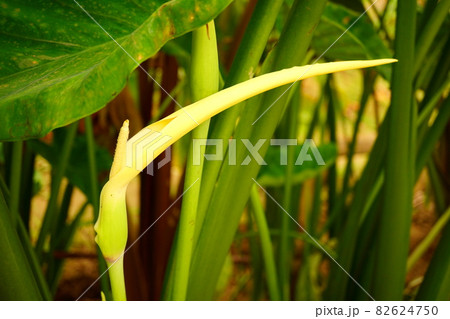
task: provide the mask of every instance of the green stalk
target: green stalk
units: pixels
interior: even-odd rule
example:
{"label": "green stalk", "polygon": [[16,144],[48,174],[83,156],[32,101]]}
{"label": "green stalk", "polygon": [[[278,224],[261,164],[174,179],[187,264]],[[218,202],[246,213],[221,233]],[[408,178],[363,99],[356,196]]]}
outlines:
{"label": "green stalk", "polygon": [[98,183],[96,163],[95,152],[95,142],[94,137],[92,120],[90,116],[89,116],[84,119],[85,122],[87,150],[88,160],[89,178],[91,202],[94,210],[94,219],[98,218],[99,206],[99,187]]}
{"label": "green stalk", "polygon": [[349,184],[350,178],[352,174],[352,164],[356,146],[357,138],[360,126],[361,121],[365,110],[368,103],[367,103],[373,89],[374,82],[377,74],[368,69],[364,74],[364,80],[363,90],[360,101],[360,107],[358,111],[357,118],[355,123],[351,142],[349,148],[347,158],[347,165],[345,171],[343,183],[343,190],[341,196],[346,199],[349,189]]}
{"label": "green stalk", "polygon": [[448,34],[446,42],[443,48],[442,48],[440,57],[436,64],[437,65],[434,70],[430,78],[431,78],[428,84],[425,89],[426,89],[426,94],[424,98],[421,102],[419,110],[422,111],[425,106],[427,105],[431,98],[435,96],[435,94],[440,88],[444,82],[448,79],[450,67],[450,59],[448,59],[448,54],[445,54],[450,51],[450,34]]}
{"label": "green stalk", "polygon": [[[414,90],[421,89],[427,91],[424,93],[429,94],[433,93],[433,84],[439,83],[443,82],[437,82],[433,77],[437,70],[446,66],[439,64],[442,53],[446,44],[447,33],[443,36],[441,36],[435,40],[435,44],[432,50],[428,53],[427,58],[423,62],[415,77]],[[426,100],[425,98],[422,102]]]}
{"label": "green stalk", "polygon": [[361,121],[371,93],[376,76],[376,72],[372,72],[368,70],[364,74],[364,83],[363,90],[360,101],[360,108],[359,108],[356,121],[354,125],[352,139],[349,146],[347,157],[347,163],[342,184],[342,190],[334,205],[329,205],[330,212],[325,226],[321,232],[325,231],[332,225],[331,234],[340,233],[347,217],[346,211],[344,210],[346,201],[348,196],[351,191],[350,183],[350,179],[352,175],[353,157],[355,153],[357,139]]}
{"label": "green stalk", "polygon": [[[344,269],[349,270],[352,264],[355,252],[355,247],[358,240],[358,234],[355,230],[359,228],[361,216],[366,206],[367,200],[370,196],[382,170],[386,151],[387,129],[388,120],[390,117],[390,111],[388,111],[383,122],[380,127],[377,139],[373,147],[367,163],[360,178],[355,186],[353,193],[353,200],[348,209],[348,215],[343,228],[338,234],[338,262]],[[339,267],[332,265],[329,276],[330,280],[326,291],[326,300],[344,300],[349,281],[349,277]],[[333,209],[330,218],[336,218],[337,209]],[[342,205],[344,205],[344,201],[341,201]]]}
{"label": "green stalk", "polygon": [[[250,265],[252,272],[252,289],[251,300],[260,300],[261,296],[264,291],[264,286],[266,282],[263,277],[264,271],[265,266],[261,249],[261,239],[256,236],[261,234],[258,231],[258,226],[256,225],[255,216],[254,218],[255,213],[252,209],[254,209],[252,205],[248,212],[247,232],[242,234],[242,237],[236,236],[236,239],[242,239],[247,237],[249,242],[250,258],[251,263]],[[270,296],[270,290],[269,292],[269,298]],[[270,237],[270,230],[269,235]],[[266,221],[267,224],[267,218]]]}
{"label": "green stalk", "polygon": [[[249,198],[251,186],[260,166],[253,160],[246,166],[240,166],[229,165],[225,160],[218,180],[210,201],[208,212],[205,217],[197,242],[191,272],[191,280],[200,284],[189,286],[188,299],[202,300],[211,298],[214,292],[215,284],[239,223],[240,216]],[[273,53],[273,70],[279,70],[303,62],[315,28],[323,11],[326,1],[297,0],[292,7],[291,13],[277,47]],[[236,140],[249,138],[253,145],[260,139],[270,139],[273,134],[286,105],[288,95],[284,94],[280,99],[281,94],[286,90],[286,86],[273,90],[255,99],[249,101],[240,118],[235,134]],[[241,163],[248,154],[243,144],[237,144],[236,155],[237,163]],[[270,107],[272,103],[278,101],[259,120],[256,125],[252,125],[258,117]],[[264,156],[268,146],[267,142],[259,151],[260,156]],[[202,280],[206,271],[211,279],[207,281]],[[261,106],[258,101],[265,101]],[[237,179],[240,183],[236,184]]]}
{"label": "green stalk", "polygon": [[280,300],[280,295],[276,269],[273,251],[273,248],[271,240],[268,226],[263,207],[262,206],[256,184],[253,184],[250,197],[253,209],[254,215],[258,230],[261,242],[261,246],[267,278],[267,282],[270,298],[272,300]]}
{"label": "green stalk", "polygon": [[308,230],[314,237],[317,232],[317,227],[320,219],[321,209],[321,193],[323,185],[322,179],[322,175],[320,175],[315,178],[314,183],[314,193],[312,206],[308,218]]}
{"label": "green stalk", "polygon": [[[72,243],[73,238],[77,229],[79,228],[81,219],[83,216],[89,203],[87,200],[80,208],[75,215],[75,217],[68,226],[65,223],[64,227],[56,240],[56,245],[57,249],[64,251],[68,251]],[[53,267],[53,275],[52,273],[53,280],[53,284],[50,284],[52,293],[56,293],[58,286],[59,281],[61,277],[63,270],[64,260],[59,260],[54,263]],[[108,278],[105,273],[102,277]],[[106,300],[111,300],[110,298]],[[49,268],[50,271],[50,265]]]}
{"label": "green stalk", "polygon": [[43,296],[40,292],[39,286],[34,276],[19,237],[13,225],[13,220],[5,201],[2,193],[0,192],[0,279],[0,300],[42,300]]}
{"label": "green stalk", "polygon": [[[371,202],[379,188],[380,178],[387,141],[387,126],[391,111],[389,109],[380,128],[378,137],[372,149],[371,154],[362,174],[354,189],[354,200],[350,206],[347,220],[343,230],[339,239],[338,255],[339,257],[338,262],[346,269],[350,269],[355,251],[355,245],[359,240],[357,233],[353,230],[358,229],[361,219],[368,207],[366,204]],[[432,151],[437,140],[441,135],[450,116],[450,99],[446,99],[438,114],[434,123],[427,133],[426,142],[418,148],[416,160],[416,170],[415,179],[417,179]],[[338,267],[332,267],[330,275],[331,280],[326,293],[327,299],[338,300],[344,299],[349,279]],[[333,209],[331,219],[335,216]],[[329,228],[325,225],[324,229]]]}
{"label": "green stalk", "polygon": [[314,106],[314,109],[312,118],[307,132],[305,138],[312,139],[314,135],[314,131],[319,122],[320,118],[320,110],[324,100],[324,94],[321,94],[317,102]]}
{"label": "green stalk", "polygon": [[5,200],[7,202],[9,202],[10,198],[10,193],[7,185],[2,174],[0,172],[0,192],[2,192]]}
{"label": "green stalk", "polygon": [[31,209],[31,203],[33,195],[34,181],[33,183],[35,159],[36,155],[27,144],[25,144],[23,157],[22,170],[22,177],[20,189],[20,195],[19,212],[24,224],[27,225],[26,229],[28,229],[29,220]]}
{"label": "green stalk", "polygon": [[[89,116],[84,119],[85,121],[86,136],[88,159],[88,164],[90,180],[90,195],[91,203],[93,207],[94,215],[94,221],[97,220],[99,212],[100,207],[99,200],[99,190],[97,169],[95,151],[95,142],[93,128],[92,118]],[[100,249],[96,247],[98,258],[98,263],[99,273],[105,273],[105,275],[101,276],[99,281],[100,281],[101,290],[105,295],[106,300],[111,300],[112,298],[110,288],[108,275],[105,272],[107,268],[105,261],[101,253]]]}
{"label": "green stalk", "polygon": [[[175,269],[172,296],[173,300],[181,301],[186,300],[186,294],[189,282],[189,273],[192,256],[194,238],[202,177],[205,150],[205,146],[200,146],[200,165],[193,163],[194,157],[194,140],[207,139],[209,127],[209,119],[192,131],[192,139],[187,162],[184,185],[184,191],[190,189],[184,196],[181,209],[178,234],[177,239],[177,248],[174,258],[174,265]],[[191,90],[194,101],[197,101],[217,92],[219,88],[219,79],[220,75],[214,20],[206,25],[194,31],[192,39],[191,80]]]}
{"label": "green stalk", "polygon": [[423,105],[419,114],[417,122],[419,129],[422,124],[427,125],[426,120],[428,120],[430,116],[436,105],[441,98],[442,94],[449,88],[450,82],[450,78],[448,78],[441,86],[433,95],[433,96],[428,99],[427,98],[427,103]]}
{"label": "green stalk", "polygon": [[[302,253],[301,267],[298,273],[298,277],[296,287],[296,300],[316,300],[314,288],[315,283],[311,277],[313,267],[312,263],[315,258],[314,255],[317,255],[315,248],[318,244],[305,241]],[[320,136],[320,142],[324,141],[326,126],[317,125],[321,122],[320,117],[320,110],[324,99],[328,99],[328,113],[325,121],[332,126],[334,132],[335,119],[334,108],[329,85],[330,77],[327,77],[321,96],[315,110],[314,117],[310,125],[307,137],[312,139],[315,126],[321,129]],[[319,221],[321,210],[321,192],[323,184],[322,181],[322,174],[319,174],[314,180],[312,203],[307,216],[307,224],[306,228],[312,236],[316,237],[317,227]],[[335,139],[330,127],[330,138]],[[331,177],[330,179],[330,183],[336,182]],[[331,198],[329,192],[329,201]],[[306,196],[304,192],[302,196]]]}
{"label": "green stalk", "polygon": [[43,300],[49,301],[53,299],[52,295],[39,263],[33,247],[30,240],[27,228],[25,226],[22,220],[19,219],[17,231],[24,251],[31,268],[31,270],[37,283],[39,290],[42,296]]}
{"label": "green stalk", "polygon": [[[58,248],[58,240],[61,234],[65,232],[65,227],[74,187],[70,182],[65,188],[63,197],[62,202],[59,208],[57,219],[51,231],[52,235],[50,239],[50,247],[49,251],[51,255]],[[56,274],[58,272],[58,268],[61,268],[62,262],[51,257],[48,262],[48,267],[46,271],[46,275],[47,281],[52,292],[52,294],[55,294],[57,289],[58,281]]]}
{"label": "green stalk", "polygon": [[448,301],[450,298],[450,254],[448,253],[450,250],[450,223],[447,223],[440,240],[437,248],[434,253],[433,257],[417,294],[416,300],[441,301]]}
{"label": "green stalk", "polygon": [[49,201],[39,235],[35,248],[38,258],[42,259],[43,248],[48,235],[57,217],[57,204],[60,187],[68,163],[73,143],[75,138],[78,125],[78,121],[71,124],[67,127],[65,139],[58,163],[57,167],[55,167],[51,185],[51,193]]}
{"label": "green stalk", "polygon": [[[328,95],[328,107],[326,120],[329,133],[329,138],[330,142],[337,145],[336,136],[336,110],[342,109],[335,87],[333,77],[331,76],[326,79],[325,88],[324,94]],[[336,163],[333,163],[328,172],[328,207],[335,207],[337,198],[337,172]],[[341,226],[343,222],[339,221],[337,227]],[[320,177],[315,180],[321,182]],[[315,225],[314,227],[314,231],[317,231]]]}
{"label": "green stalk", "polygon": [[[97,220],[100,208],[99,198],[100,190],[99,192],[98,174],[96,162],[95,149],[95,142],[92,119],[89,115],[85,119],[86,138],[88,158],[88,164],[90,180],[91,203],[93,207],[94,215],[94,222]],[[100,277],[100,284],[101,290],[105,295],[106,300],[111,300],[112,298],[108,276],[105,272],[107,268],[106,263],[100,250],[99,247],[96,247],[98,259],[98,263],[99,273],[101,274],[105,273],[106,274]],[[82,214],[80,211],[80,216]]]}
{"label": "green stalk", "polygon": [[[415,74],[422,66],[423,60],[431,46],[441,26],[445,20],[448,14],[450,7],[450,0],[440,0],[437,4],[432,13],[429,19],[427,19],[426,23],[419,35],[417,42],[415,46],[416,53],[415,54],[415,63],[413,64],[415,68]],[[414,29],[410,29],[410,32],[415,29],[415,25]]]}
{"label": "green stalk", "polygon": [[[312,263],[315,258],[314,256],[318,254],[317,249],[317,244],[310,241],[305,241],[302,253],[301,266],[298,275],[296,290],[296,300],[317,300],[316,294],[314,288],[315,283],[312,281],[311,274],[315,271],[311,268],[315,267]],[[314,180],[314,185],[313,198],[310,213],[309,211],[307,222],[307,227],[306,227],[311,235],[317,238],[316,234],[317,226],[320,217],[321,209],[321,192],[323,184],[322,181],[322,175],[318,175]]]}
{"label": "green stalk", "polygon": [[[17,205],[15,211],[9,210],[6,206],[1,207],[4,202],[3,192],[6,191],[9,198],[9,190],[7,189],[2,177],[0,175],[0,183],[5,185],[0,188],[0,210],[9,211],[11,220],[15,222],[18,237],[26,258],[25,267],[28,262],[32,274],[36,282],[37,286],[42,298],[45,300],[51,300],[52,298],[40,266],[37,260],[35,252],[30,241],[27,229],[24,224],[24,220],[22,220]],[[16,175],[15,170],[19,169],[19,175],[21,167],[18,166],[22,164],[22,156],[23,142],[13,142],[12,159],[12,165],[11,163],[12,171],[9,177],[17,176],[18,180],[20,180],[20,176]],[[14,235],[8,235],[8,242],[13,240]],[[22,201],[20,194],[16,194],[20,197],[16,199],[21,201],[17,204],[20,205]],[[20,193],[20,184],[19,187],[16,191]],[[19,256],[21,251],[16,251]],[[10,185],[13,185],[12,180]],[[10,243],[12,247],[14,244]],[[25,272],[25,270],[19,270]]]}
{"label": "green stalk", "polygon": [[163,115],[166,111],[173,101],[172,98],[178,98],[178,94],[183,90],[185,83],[186,85],[185,81],[179,81],[176,85],[169,93],[159,106],[157,111],[155,115],[153,115],[151,119],[149,124],[157,121],[161,119]]}
{"label": "green stalk", "polygon": [[412,132],[415,128],[413,109],[413,81],[414,49],[415,31],[416,7],[416,0],[405,0],[398,3],[396,31],[395,50],[399,63],[393,67],[391,112],[388,125],[388,141],[386,159],[385,189],[383,203],[378,232],[378,243],[373,282],[373,297],[377,300],[402,300],[406,273],[406,263],[409,246],[409,235],[412,211],[412,199],[414,180],[414,169],[413,136]]}
{"label": "green stalk", "polygon": [[[126,300],[126,296],[125,283],[123,269],[123,257],[126,245],[128,234],[128,229],[126,221],[127,216],[126,207],[126,187],[113,192],[110,190],[111,186],[107,183],[103,188],[100,203],[101,213],[94,227],[97,234],[95,239],[102,252],[107,264],[109,273],[112,293],[112,299],[115,301],[122,301]],[[120,157],[122,150],[125,146],[121,137],[128,134],[127,121],[124,127],[122,127],[119,137],[113,164],[110,174],[113,177],[117,172],[115,171],[117,166],[124,164],[120,162]],[[104,199],[103,193],[112,194],[107,196],[107,200]]]}
{"label": "green stalk", "polygon": [[446,207],[446,203],[445,188],[443,187],[441,177],[439,173],[433,158],[430,158],[427,164],[427,169],[428,173],[429,181],[433,190],[434,196],[435,208],[439,216],[444,212]]}
{"label": "green stalk", "polygon": [[20,202],[20,189],[22,168],[23,150],[23,141],[18,141],[13,143],[12,150],[11,166],[10,183],[10,198],[9,205],[13,218],[14,224],[18,225],[16,218],[20,218],[19,210]]}
{"label": "green stalk", "polygon": [[[272,0],[270,1],[258,1],[240,46],[237,52],[224,87],[228,87],[246,80],[252,77],[258,65],[277,17],[284,0]],[[220,161],[208,161],[205,165],[205,173],[202,180],[201,195],[202,199],[199,204],[198,218],[195,237],[195,242],[197,241],[206,211],[212,195],[222,164]],[[224,141],[223,146],[223,154],[225,154],[228,146],[227,142],[234,130],[237,119],[245,103],[241,103],[212,119],[211,129],[209,136],[210,139],[221,139]]]}
{"label": "green stalk", "polygon": [[[372,275],[374,267],[375,255],[375,251],[377,247],[377,242],[374,240],[376,232],[376,228],[378,219],[378,213],[381,208],[381,203],[380,199],[383,195],[372,190],[373,196],[370,196],[375,199],[375,203],[368,203],[365,208],[366,212],[362,213],[367,216],[362,222],[357,231],[358,235],[355,251],[351,266],[352,274],[361,286],[367,291],[369,291],[372,284]],[[345,300],[370,300],[370,297],[361,288],[356,285],[349,285],[346,292]],[[380,174],[381,184],[382,186],[382,174]]]}
{"label": "green stalk", "polygon": [[[290,280],[291,258],[291,242],[289,239],[289,234],[291,223],[292,223],[289,216],[283,212],[281,212],[281,231],[279,253],[279,268],[281,291],[282,300],[290,300]],[[287,163],[285,176],[286,176],[283,193],[283,206],[289,209],[292,207],[293,199],[292,193],[293,189],[293,173],[295,161],[295,153],[293,150],[287,151]],[[287,135],[283,138],[292,139],[297,139],[297,134],[298,104],[294,103],[291,103],[287,113],[288,119]],[[297,91],[300,89],[296,86]]]}
{"label": "green stalk", "polygon": [[[368,197],[373,198],[374,191],[378,186],[374,190],[374,185],[379,185],[378,178],[383,162],[387,140],[387,123],[391,113],[389,109],[379,130],[379,134],[368,161],[361,176],[354,189],[353,202],[350,206],[347,220],[339,240],[338,254],[339,258],[338,261],[345,269],[349,269],[351,265],[353,257],[355,243],[359,241],[357,234],[354,230],[358,228],[361,221],[361,212],[367,211]],[[416,179],[423,168],[432,151],[437,140],[441,135],[450,116],[450,101],[445,101],[435,121],[427,133],[426,142],[418,149],[416,161]],[[340,300],[345,298],[345,292],[349,278],[337,267],[332,267],[330,277],[333,278],[328,287],[327,294],[327,299]],[[330,219],[334,218],[336,211],[334,208]],[[326,222],[329,225],[330,220]],[[324,229],[328,229],[327,225]]]}
{"label": "green stalk", "polygon": [[425,6],[424,4],[423,12],[421,16],[418,16],[417,25],[417,30],[423,29],[425,26],[437,4],[439,0],[427,0]]}
{"label": "green stalk", "polygon": [[411,270],[414,265],[423,255],[428,249],[442,230],[446,225],[450,218],[450,208],[448,208],[445,213],[441,216],[427,235],[420,243],[411,254],[408,259],[407,264],[407,271]]}
{"label": "green stalk", "polygon": [[112,295],[114,301],[127,301],[123,269],[123,254],[112,263],[108,263],[108,271],[111,285]]}
{"label": "green stalk", "polygon": [[426,164],[427,161],[431,155],[435,145],[438,140],[442,134],[450,118],[450,97],[447,97],[440,109],[438,114],[432,126],[428,130],[425,135],[421,144],[418,148],[416,163],[415,176],[418,177],[420,173]]}

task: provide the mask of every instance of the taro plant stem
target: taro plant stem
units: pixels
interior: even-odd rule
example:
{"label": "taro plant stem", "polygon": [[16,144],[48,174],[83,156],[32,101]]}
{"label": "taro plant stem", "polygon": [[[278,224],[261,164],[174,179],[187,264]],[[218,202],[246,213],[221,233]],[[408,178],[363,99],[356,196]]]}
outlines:
{"label": "taro plant stem", "polygon": [[[291,261],[292,251],[291,253],[292,242],[288,236],[291,226],[290,228],[292,222],[288,214],[281,212],[281,229],[279,253],[280,260],[279,261],[279,268],[282,300],[290,300],[290,279]],[[296,196],[293,196],[293,173],[295,158],[295,153],[292,148],[287,151],[286,179],[283,192],[284,192],[283,199],[283,207],[290,210]],[[291,103],[287,111],[288,120],[286,133],[289,134],[283,138],[292,139],[297,139],[297,132],[298,104],[294,103]],[[295,89],[298,95],[299,86],[295,85]],[[298,101],[296,98],[294,101]]]}
{"label": "taro plant stem", "polygon": [[[175,266],[174,279],[174,284],[172,294],[172,299],[179,301],[186,300],[186,294],[189,281],[189,273],[192,256],[196,222],[203,168],[204,156],[206,145],[201,141],[206,139],[208,135],[209,125],[209,120],[206,121],[193,130],[191,143],[188,156],[187,161],[184,185],[185,194],[183,198],[178,231],[176,249],[174,259]],[[192,97],[195,102],[217,92],[219,88],[219,79],[220,75],[214,20],[206,25],[194,31],[192,37],[192,55],[190,84]],[[195,152],[200,149],[200,153]],[[203,145],[197,144],[198,141]]]}
{"label": "taro plant stem", "polygon": [[441,216],[427,235],[419,244],[414,250],[408,258],[407,267],[408,272],[414,265],[423,255],[428,249],[450,219],[450,208],[447,208],[446,212]]}
{"label": "taro plant stem", "polygon": [[[214,292],[215,285],[239,222],[242,211],[248,200],[253,181],[259,170],[259,166],[252,160],[248,166],[237,166],[229,165],[224,161],[213,193],[210,197],[209,206],[196,244],[190,277],[195,282],[200,282],[205,272],[209,273],[211,280],[189,287],[189,297],[193,299],[211,299]],[[288,19],[277,46],[272,52],[273,57],[271,69],[278,70],[303,62],[315,28],[325,7],[326,0],[316,1],[303,0],[294,2]],[[286,89],[285,87],[267,93],[262,97],[248,101],[242,113],[234,135],[236,139],[249,139],[253,145],[260,139],[270,139],[273,134],[285,107],[287,100],[287,94],[282,95]],[[239,143],[236,150],[237,162],[241,163],[247,155],[244,144]],[[264,156],[268,147],[267,143],[260,148],[259,155]],[[256,123],[252,125],[263,112],[267,112]],[[205,174],[209,175],[209,170],[205,170]],[[241,182],[236,184],[236,179]],[[262,105],[258,104],[263,101]]]}
{"label": "taro plant stem", "polygon": [[399,63],[393,66],[392,87],[392,97],[388,127],[388,132],[385,173],[385,184],[383,204],[378,231],[378,242],[373,282],[373,297],[377,300],[402,300],[406,271],[406,264],[409,246],[409,236],[412,212],[412,199],[414,179],[414,161],[413,130],[415,130],[413,104],[414,43],[415,37],[416,0],[405,0],[398,3],[396,30],[395,50]]}
{"label": "taro plant stem", "polygon": [[[283,1],[281,0],[274,0],[270,1],[258,1],[251,19],[232,65],[230,72],[224,87],[228,87],[251,78],[254,72],[257,67],[263,53],[277,16]],[[199,204],[199,209],[195,234],[195,241],[197,241],[206,211],[221,167],[221,161],[207,161],[205,164],[205,173],[202,181],[201,194],[202,199]],[[238,117],[242,110],[244,103],[226,111],[212,119],[211,129],[209,135],[209,139],[223,139],[223,152],[225,153],[228,145],[227,141],[232,134]]]}
{"label": "taro plant stem", "polygon": [[33,274],[32,267],[27,259],[26,253],[22,245],[18,234],[13,225],[11,215],[4,199],[2,192],[0,192],[0,251],[2,258],[0,258],[0,278],[2,285],[2,289],[0,289],[0,300],[41,300],[47,297],[41,293],[37,279]]}
{"label": "taro plant stem", "polygon": [[58,164],[52,177],[51,188],[51,193],[49,201],[39,235],[35,248],[38,256],[41,260],[44,247],[48,234],[55,222],[57,212],[58,196],[62,180],[69,161],[72,146],[77,132],[78,122],[75,122],[68,126],[66,130],[66,135],[59,159]]}
{"label": "taro plant stem", "polygon": [[126,168],[126,159],[127,142],[129,134],[129,123],[127,119],[120,130],[113,162],[110,172],[110,181],[104,186],[100,195],[100,209],[98,218],[94,226],[97,235],[95,239],[104,257],[108,267],[113,300],[118,301],[122,301],[126,300],[126,296],[125,283],[123,269],[123,256],[125,251],[128,234],[126,203],[126,189],[127,183],[118,187],[110,184],[116,175]]}
{"label": "taro plant stem", "polygon": [[272,244],[265,214],[258,192],[258,188],[255,183],[252,187],[250,198],[252,204],[254,215],[260,238],[262,251],[266,273],[267,279],[267,283],[269,294],[271,300],[280,300],[280,294],[274,257]]}
{"label": "taro plant stem", "polygon": [[10,178],[10,196],[9,207],[13,217],[14,215],[14,221],[13,219],[14,224],[17,224],[16,218],[20,218],[19,210],[20,196],[20,187],[22,167],[23,143],[22,141],[16,141],[18,142],[13,142],[12,151],[11,171]]}
{"label": "taro plant stem", "polygon": [[[85,118],[86,138],[87,149],[88,157],[88,163],[90,180],[91,202],[93,208],[94,214],[94,222],[97,220],[100,208],[99,197],[99,192],[98,177],[95,153],[95,143],[92,119],[90,116]],[[106,264],[104,259],[99,248],[97,247],[97,251],[99,267],[99,273],[101,274],[105,273],[105,275],[101,276],[99,281],[100,281],[101,290],[105,295],[106,300],[111,300],[112,298],[109,283],[108,276],[105,272],[106,268]]]}

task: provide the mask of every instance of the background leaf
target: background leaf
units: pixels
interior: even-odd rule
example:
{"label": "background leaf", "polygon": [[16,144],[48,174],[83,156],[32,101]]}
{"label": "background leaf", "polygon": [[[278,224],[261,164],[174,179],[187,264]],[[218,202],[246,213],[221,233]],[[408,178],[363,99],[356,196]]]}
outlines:
{"label": "background leaf", "polygon": [[[265,159],[268,165],[261,166],[261,167],[258,177],[258,183],[266,187],[279,187],[285,184],[286,177],[286,166],[280,165],[280,158],[281,148],[276,146],[270,146],[266,154]],[[316,161],[306,161],[301,165],[294,165],[293,172],[293,185],[299,184],[310,178],[314,177],[326,169],[336,161],[337,155],[337,148],[335,144],[326,144],[317,147],[326,165],[318,165]],[[297,145],[295,148],[295,157],[296,159],[303,145]]]}
{"label": "background leaf", "polygon": [[[377,33],[368,17],[364,16],[360,19],[342,36],[343,32],[358,18],[360,14],[337,4],[329,3],[326,7],[319,24],[315,32],[311,45],[318,55],[326,51],[324,55],[327,60],[359,60],[383,58],[388,58],[392,57],[392,53]],[[384,78],[389,79],[391,66],[385,65],[376,68]],[[328,47],[339,38],[339,40],[327,51]]]}

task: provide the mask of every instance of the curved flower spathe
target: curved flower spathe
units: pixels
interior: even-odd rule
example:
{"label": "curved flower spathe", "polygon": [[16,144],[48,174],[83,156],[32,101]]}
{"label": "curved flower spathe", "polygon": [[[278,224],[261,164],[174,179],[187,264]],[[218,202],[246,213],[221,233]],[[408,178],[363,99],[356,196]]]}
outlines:
{"label": "curved flower spathe", "polygon": [[120,133],[109,180],[103,188],[100,200],[100,211],[99,218],[95,226],[97,234],[96,240],[110,268],[113,297],[116,300],[125,298],[122,264],[122,259],[127,239],[127,220],[125,194],[128,184],[160,154],[168,147],[196,127],[213,116],[251,97],[274,88],[310,77],[348,70],[371,67],[396,62],[396,59],[380,59],[378,60],[334,62],[309,65],[287,69],[259,76],[223,90],[205,98],[171,114],[163,119],[148,126],[128,140],[128,121],[126,121]]}

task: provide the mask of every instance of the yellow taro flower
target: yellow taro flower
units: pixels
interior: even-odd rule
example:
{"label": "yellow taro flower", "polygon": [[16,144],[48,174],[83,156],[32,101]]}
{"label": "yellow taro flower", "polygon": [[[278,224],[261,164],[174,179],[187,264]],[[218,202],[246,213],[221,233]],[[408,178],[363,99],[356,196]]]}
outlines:
{"label": "yellow taro flower", "polygon": [[106,183],[101,192],[99,217],[95,227],[97,233],[96,240],[107,262],[110,274],[112,291],[114,300],[126,300],[125,287],[123,272],[123,255],[126,247],[127,237],[126,189],[131,180],[150,164],[157,156],[183,136],[202,123],[217,114],[251,97],[271,89],[307,78],[341,71],[371,67],[396,62],[396,59],[381,59],[377,60],[336,62],[308,65],[287,69],[262,75],[223,90],[183,108],[160,120],[146,127],[128,141],[128,121],[125,122],[120,132],[110,176],[110,180]]}

